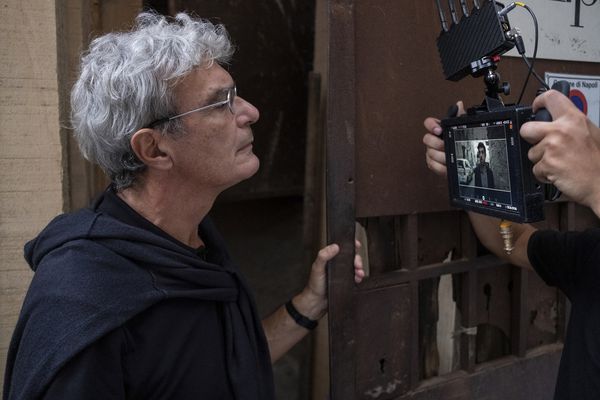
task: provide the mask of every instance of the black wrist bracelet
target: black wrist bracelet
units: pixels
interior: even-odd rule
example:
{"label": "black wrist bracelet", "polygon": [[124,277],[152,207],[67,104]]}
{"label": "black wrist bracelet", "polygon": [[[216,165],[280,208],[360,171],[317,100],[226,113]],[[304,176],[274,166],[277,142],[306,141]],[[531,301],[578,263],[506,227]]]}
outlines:
{"label": "black wrist bracelet", "polygon": [[293,304],[291,299],[284,305],[287,311],[297,324],[309,330],[312,330],[317,327],[318,321],[313,320],[303,315],[297,310]]}

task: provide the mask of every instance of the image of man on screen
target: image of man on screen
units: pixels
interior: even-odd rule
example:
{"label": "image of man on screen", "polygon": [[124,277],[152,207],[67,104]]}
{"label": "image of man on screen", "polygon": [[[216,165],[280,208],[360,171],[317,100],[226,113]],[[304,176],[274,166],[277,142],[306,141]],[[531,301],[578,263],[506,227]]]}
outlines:
{"label": "image of man on screen", "polygon": [[477,157],[478,163],[474,170],[475,180],[475,186],[480,187],[495,188],[494,180],[494,176],[488,162],[486,162],[486,148],[483,142],[479,142],[477,146]]}

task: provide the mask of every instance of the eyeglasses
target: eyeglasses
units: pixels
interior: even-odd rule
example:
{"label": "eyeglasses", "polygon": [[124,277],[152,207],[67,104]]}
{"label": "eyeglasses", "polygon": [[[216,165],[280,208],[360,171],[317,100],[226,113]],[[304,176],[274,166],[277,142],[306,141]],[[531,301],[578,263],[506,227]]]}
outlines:
{"label": "eyeglasses", "polygon": [[232,114],[235,114],[234,108],[234,104],[237,94],[237,90],[235,85],[227,89],[227,98],[224,100],[194,109],[174,116],[161,118],[154,121],[148,125],[148,128],[153,128],[158,125],[187,115],[196,112],[205,111],[211,109],[220,107],[226,105],[228,106],[229,110]]}

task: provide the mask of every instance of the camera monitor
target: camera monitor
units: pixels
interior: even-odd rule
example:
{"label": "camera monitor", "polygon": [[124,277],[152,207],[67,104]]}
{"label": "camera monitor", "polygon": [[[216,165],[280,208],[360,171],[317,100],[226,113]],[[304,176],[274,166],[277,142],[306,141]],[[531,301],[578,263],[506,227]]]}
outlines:
{"label": "camera monitor", "polygon": [[500,111],[450,118],[442,121],[448,170],[448,179],[450,199],[451,204],[457,207],[516,222],[534,222],[544,219],[543,207],[544,197],[543,187],[534,179],[531,163],[526,156],[530,145],[520,138],[519,131],[521,124],[531,119],[531,107],[508,107]]}

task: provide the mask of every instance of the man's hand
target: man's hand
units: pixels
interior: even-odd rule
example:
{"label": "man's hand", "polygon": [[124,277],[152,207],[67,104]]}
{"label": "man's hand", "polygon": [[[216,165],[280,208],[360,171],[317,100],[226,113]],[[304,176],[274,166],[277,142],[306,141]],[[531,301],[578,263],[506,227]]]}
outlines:
{"label": "man's hand", "polygon": [[598,178],[600,169],[600,129],[596,126],[565,96],[553,89],[537,97],[532,105],[534,110],[544,107],[549,111],[553,118],[552,122],[533,121],[524,124],[520,132],[522,137],[533,145],[528,154],[529,159],[534,163],[533,172],[539,181],[554,184],[558,189],[575,201],[593,209],[596,215],[600,216],[600,179]]}
{"label": "man's hand", "polygon": [[[321,249],[312,265],[310,276],[306,288],[292,299],[292,303],[299,313],[312,320],[318,320],[326,313],[328,301],[327,297],[326,264],[338,254],[340,250],[338,244],[331,244]],[[272,362],[277,360],[306,335],[309,331],[296,323],[288,313],[283,305],[271,315],[263,320],[263,326],[268,343]],[[360,283],[365,275],[362,259],[356,250],[354,262],[354,282]],[[362,246],[357,240],[355,244],[357,250]]]}
{"label": "man's hand", "polygon": [[[442,176],[446,176],[447,172],[445,151],[443,139],[440,136],[442,132],[439,119],[432,117],[430,117],[424,120],[424,126],[427,132],[425,134],[423,138],[423,142],[426,147],[426,152],[425,157],[428,168],[437,174]],[[465,113],[462,101],[457,101],[458,112],[457,116]]]}
{"label": "man's hand", "polygon": [[[340,251],[338,244],[331,244],[321,249],[312,265],[311,271],[307,285],[301,294],[294,299],[294,303],[298,309],[303,311],[303,314],[312,319],[317,320],[321,318],[325,313],[327,308],[327,293],[326,266],[327,262],[333,259]],[[360,283],[363,279],[365,275],[362,259],[358,252],[361,245],[360,241],[355,241],[354,275],[354,279],[356,283]],[[296,301],[301,302],[304,304],[296,304]]]}

